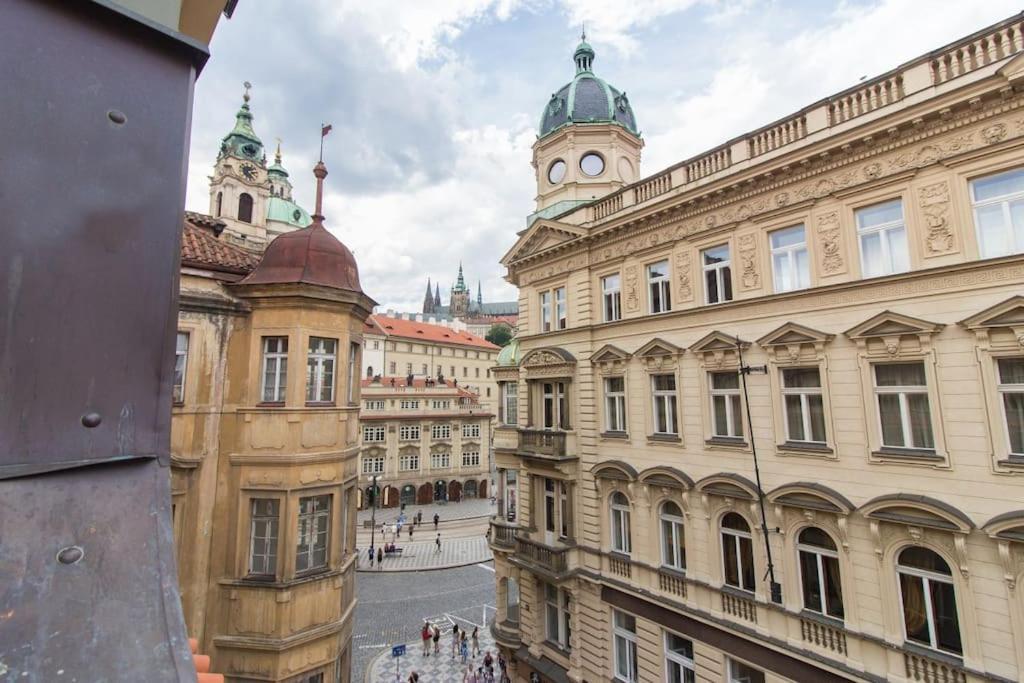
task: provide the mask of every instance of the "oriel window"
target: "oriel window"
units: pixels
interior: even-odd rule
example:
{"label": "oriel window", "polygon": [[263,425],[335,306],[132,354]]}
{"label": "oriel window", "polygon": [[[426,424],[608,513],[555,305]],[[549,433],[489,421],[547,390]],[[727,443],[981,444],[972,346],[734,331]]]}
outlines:
{"label": "oriel window", "polygon": [[337,345],[337,340],[317,337],[310,337],[307,361],[307,387],[306,398],[307,402],[324,402],[329,403],[334,401],[335,369]]}
{"label": "oriel window", "polygon": [[179,404],[184,401],[184,394],[188,352],[190,337],[188,332],[178,332],[176,338],[175,364],[174,369],[172,398],[174,403]]}
{"label": "oriel window", "polygon": [[251,506],[249,567],[248,572],[250,576],[259,577],[272,577],[276,576],[280,501],[276,499],[251,499]]}
{"label": "oriel window", "polygon": [[286,396],[287,372],[288,337],[263,337],[263,372],[262,401],[268,403],[284,403]]}
{"label": "oriel window", "polygon": [[327,566],[327,556],[331,495],[321,495],[300,498],[297,534],[296,557],[296,572],[301,573],[315,570]]}

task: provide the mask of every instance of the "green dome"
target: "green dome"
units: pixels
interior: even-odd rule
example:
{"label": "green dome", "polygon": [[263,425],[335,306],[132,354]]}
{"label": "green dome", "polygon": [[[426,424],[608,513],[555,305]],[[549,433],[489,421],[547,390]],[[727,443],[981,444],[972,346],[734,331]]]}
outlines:
{"label": "green dome", "polygon": [[519,342],[517,338],[513,338],[499,353],[497,357],[496,364],[500,366],[508,366],[513,367],[518,366],[520,359],[521,361]]}
{"label": "green dome", "polygon": [[543,137],[566,125],[584,123],[610,123],[620,125],[637,136],[639,132],[634,113],[626,95],[594,74],[592,68],[595,52],[584,39],[577,47],[574,53],[576,75],[573,80],[552,95],[541,116],[539,136]]}
{"label": "green dome", "polygon": [[262,142],[252,127],[253,116],[249,107],[248,82],[247,89],[243,97],[243,103],[236,115],[236,123],[231,132],[223,138],[219,158],[228,155],[240,158],[253,160],[261,164],[265,164],[265,156]]}
{"label": "green dome", "polygon": [[299,228],[306,228],[312,221],[310,214],[293,201],[277,196],[270,196],[268,203],[266,221],[274,221],[289,224]]}

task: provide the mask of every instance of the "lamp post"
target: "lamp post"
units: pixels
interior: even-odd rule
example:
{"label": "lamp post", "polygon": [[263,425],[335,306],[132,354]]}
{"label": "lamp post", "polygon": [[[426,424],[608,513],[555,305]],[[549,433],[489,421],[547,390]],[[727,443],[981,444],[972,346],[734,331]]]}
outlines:
{"label": "lamp post", "polygon": [[371,489],[372,504],[371,515],[371,544],[370,549],[372,554],[375,547],[375,514],[377,502],[377,477],[375,474],[372,478]]}

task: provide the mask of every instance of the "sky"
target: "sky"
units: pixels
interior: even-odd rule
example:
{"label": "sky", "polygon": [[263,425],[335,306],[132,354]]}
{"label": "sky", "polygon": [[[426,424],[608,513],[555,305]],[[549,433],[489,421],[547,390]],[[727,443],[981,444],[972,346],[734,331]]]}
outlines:
{"label": "sky", "polygon": [[334,126],[323,148],[327,169],[324,212],[328,228],[354,251],[364,290],[385,309],[420,311],[427,280],[440,283],[445,304],[460,262],[473,291],[480,280],[485,302],[516,299],[499,262],[534,209],[535,182],[530,160],[540,115],[550,95],[574,76],[572,54],[583,25],[596,54],[594,72],[629,95],[645,142],[641,172],[645,176],[776,119],[1022,10],[1013,0],[930,0],[763,1],[741,0],[243,0],[232,19],[220,21],[211,45],[211,58],[196,84],[186,205],[190,210],[209,212],[208,182],[221,138],[231,130],[246,79],[252,83],[253,124],[270,157],[279,138],[298,202],[312,212],[315,187],[311,170],[319,151],[321,122]]}

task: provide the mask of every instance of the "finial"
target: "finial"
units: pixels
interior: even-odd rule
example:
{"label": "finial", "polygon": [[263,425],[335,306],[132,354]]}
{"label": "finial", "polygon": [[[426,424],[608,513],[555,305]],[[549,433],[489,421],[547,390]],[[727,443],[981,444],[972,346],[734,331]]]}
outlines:
{"label": "finial", "polygon": [[276,140],[277,144],[275,156],[275,164],[281,164],[281,138],[277,137]]}
{"label": "finial", "polygon": [[250,99],[250,92],[249,92],[253,85],[248,81],[243,82],[244,90],[243,99],[245,103],[248,103]]}
{"label": "finial", "polygon": [[586,41],[585,23],[584,21],[581,25],[581,41]]}

